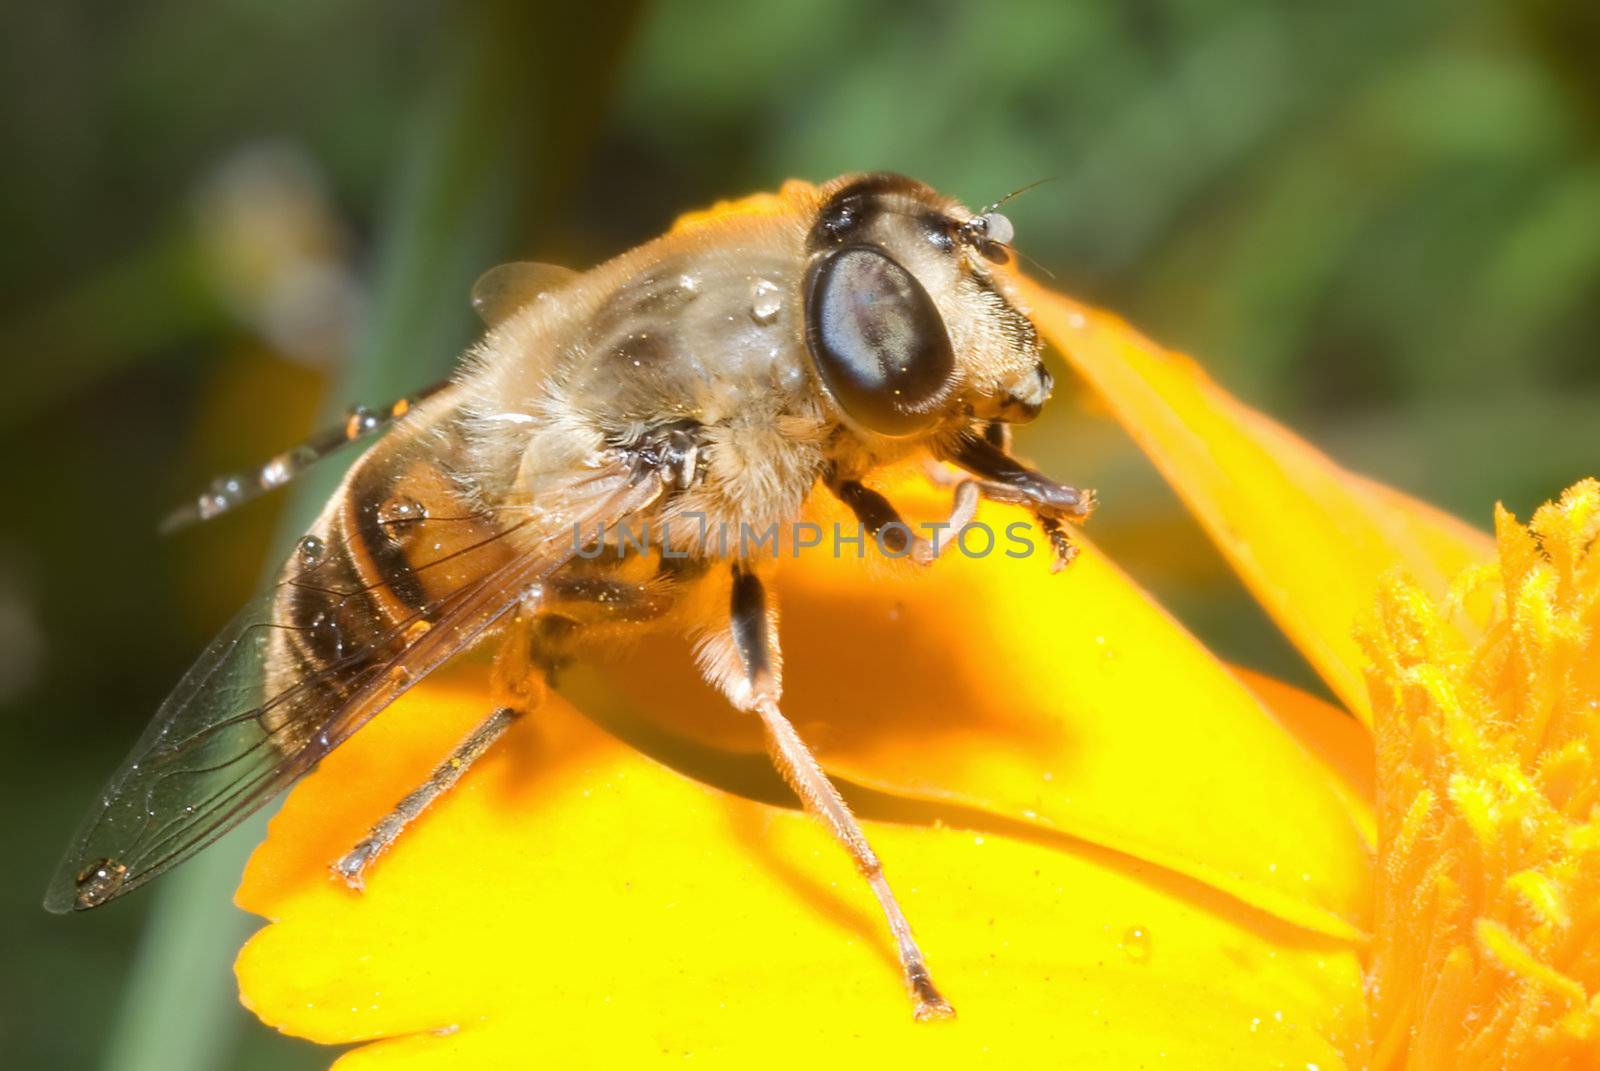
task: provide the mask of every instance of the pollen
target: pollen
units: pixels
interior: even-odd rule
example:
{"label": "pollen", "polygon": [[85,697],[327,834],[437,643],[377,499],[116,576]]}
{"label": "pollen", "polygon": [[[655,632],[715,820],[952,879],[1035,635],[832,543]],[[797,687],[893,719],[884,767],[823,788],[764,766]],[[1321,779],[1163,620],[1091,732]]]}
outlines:
{"label": "pollen", "polygon": [[1448,598],[1436,603],[1403,577],[1387,580],[1362,638],[1372,660],[1368,681],[1375,707],[1379,838],[1375,932],[1367,973],[1374,1069],[1425,1067],[1574,1069],[1600,1067],[1600,545],[1600,482],[1588,479],[1537,511],[1525,527],[1502,508],[1496,513],[1497,564],[1464,575]]}

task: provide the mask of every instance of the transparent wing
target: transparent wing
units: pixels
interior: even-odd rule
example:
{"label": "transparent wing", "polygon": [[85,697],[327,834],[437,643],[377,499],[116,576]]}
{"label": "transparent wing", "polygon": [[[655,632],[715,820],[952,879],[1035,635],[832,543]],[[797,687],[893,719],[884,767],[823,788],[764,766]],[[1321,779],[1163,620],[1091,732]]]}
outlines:
{"label": "transparent wing", "polygon": [[[496,526],[490,536],[461,543],[413,571],[451,579],[407,620],[340,634],[335,656],[270,696],[262,697],[266,658],[275,633],[290,628],[275,617],[283,585],[315,586],[317,570],[290,571],[274,591],[251,602],[209,647],[176,688],[87,815],[47,892],[45,907],[55,913],[97,906],[142,884],[199,851],[272,799],[389,703],[437,667],[481,638],[536,584],[571,556],[573,532],[619,522],[660,496],[659,478],[618,461],[584,470],[549,503],[541,494],[540,517],[561,519],[533,534],[526,519]],[[484,524],[480,517],[427,519],[427,525]],[[363,590],[333,593],[344,599],[361,597]]]}

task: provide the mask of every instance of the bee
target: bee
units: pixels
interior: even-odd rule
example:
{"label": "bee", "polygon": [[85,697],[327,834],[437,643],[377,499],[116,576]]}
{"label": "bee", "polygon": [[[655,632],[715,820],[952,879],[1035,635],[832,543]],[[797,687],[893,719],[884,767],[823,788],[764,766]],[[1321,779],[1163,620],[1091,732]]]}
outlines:
{"label": "bee", "polygon": [[[1052,390],[1038,335],[1006,273],[1013,227],[995,204],[977,212],[903,175],[848,175],[819,186],[796,182],[739,210],[695,220],[585,273],[523,262],[490,270],[474,287],[473,301],[489,325],[450,381],[379,411],[355,410],[344,424],[246,474],[222,479],[173,518],[175,525],[208,518],[281,484],[342,443],[388,429],[354,464],[266,593],[244,609],[182,679],[86,818],[44,901],[53,912],[97,907],[187,859],[278,795],[393,700],[452,657],[481,645],[493,650],[490,710],[457,750],[331,867],[355,890],[379,856],[515,722],[537,708],[554,667],[641,629],[673,628],[693,638],[701,672],[736,708],[761,720],[773,760],[803,804],[847,850],[882,907],[918,1019],[951,1015],[862,828],[783,712],[777,612],[766,596],[772,545],[709,539],[706,534],[790,525],[818,485],[839,498],[886,548],[931,563],[940,548],[915,535],[870,480],[879,468],[921,456],[950,474],[952,529],[969,523],[982,497],[1027,507],[1048,537],[1058,568],[1073,556],[1066,525],[1089,517],[1094,493],[1054,482],[1010,456],[1008,427],[1036,416]],[[658,547],[618,546],[627,525],[666,533]]]}

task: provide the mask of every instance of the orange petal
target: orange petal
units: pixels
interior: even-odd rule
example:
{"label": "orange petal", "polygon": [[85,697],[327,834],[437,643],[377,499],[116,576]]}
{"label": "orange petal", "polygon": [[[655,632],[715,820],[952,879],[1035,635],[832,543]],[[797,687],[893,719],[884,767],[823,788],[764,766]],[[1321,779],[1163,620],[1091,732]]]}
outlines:
{"label": "orange petal", "polygon": [[1363,1010],[1358,959],[1347,944],[1308,935],[1148,865],[1092,849],[924,827],[869,822],[869,831],[959,1019],[915,1024],[874,901],[840,850],[804,815],[729,796],[665,769],[615,741],[556,700],[520,724],[376,866],[359,896],[333,883],[325,868],[484,712],[482,691],[445,682],[422,686],[378,718],[293,791],[245,873],[239,904],[277,920],[250,939],[236,965],[244,1001],[269,1025],[328,1044],[394,1038],[341,1057],[340,1068],[635,1066],[665,1057],[706,1066],[810,1067],[847,1058],[852,1065],[967,1067],[980,1060],[1000,1066],[1266,1066],[1338,1068],[1359,1044]]}
{"label": "orange petal", "polygon": [[[1486,559],[1493,549],[1488,536],[1406,495],[1344,470],[1302,439],[1228,395],[1190,361],[1149,341],[1117,317],[1091,309],[1023,280],[1022,285],[1041,331],[1111,406],[1116,416],[1190,507],[1258,599],[1347,706],[1370,724],[1370,705],[1360,668],[1366,663],[1352,635],[1358,616],[1372,605],[1381,575],[1399,563],[1431,591],[1443,593],[1450,577],[1469,564]],[[1107,510],[1115,510],[1114,488],[1104,495]]]}
{"label": "orange petal", "polygon": [[[975,829],[1011,823],[1078,837],[1172,869],[1302,926],[1349,938],[1365,931],[1370,889],[1370,804],[1347,793],[1335,775],[1284,730],[1246,686],[1091,545],[1061,574],[1051,575],[1043,542],[1019,509],[985,505],[978,518],[997,539],[994,552],[975,558],[953,550],[926,570],[822,547],[779,562],[777,587],[785,670],[784,709],[833,775],[881,793],[945,806],[935,817]],[[673,735],[764,758],[758,724],[701,683],[683,641],[658,637],[597,668],[566,671],[562,690],[619,733],[641,715],[669,740],[635,739],[664,759],[694,768],[673,749]],[[949,497],[919,480],[882,486],[908,518],[943,516]],[[811,514],[826,532],[855,525],[832,500],[819,495]],[[1009,558],[1008,526],[1035,548],[1030,557]]]}

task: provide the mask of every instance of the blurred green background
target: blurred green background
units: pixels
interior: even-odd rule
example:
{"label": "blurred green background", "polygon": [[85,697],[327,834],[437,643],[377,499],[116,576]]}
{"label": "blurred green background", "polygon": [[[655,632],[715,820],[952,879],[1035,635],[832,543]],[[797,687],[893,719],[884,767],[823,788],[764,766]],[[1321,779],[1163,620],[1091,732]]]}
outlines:
{"label": "blurred green background", "polygon": [[[130,900],[80,918],[50,919],[37,907],[45,881],[85,804],[205,639],[258,582],[272,546],[302,523],[320,485],[166,540],[154,533],[161,515],[220,471],[262,460],[350,402],[378,403],[437,377],[472,333],[465,292],[478,271],[506,258],[588,265],[660,232],[679,211],[797,177],[890,167],[978,204],[1037,178],[1059,177],[1009,205],[1022,248],[1072,293],[1120,311],[1157,338],[1195,354],[1229,388],[1299,429],[1340,459],[1485,524],[1496,498],[1522,513],[1600,463],[1600,7],[1580,2],[1128,0],[1064,3],[673,2],[603,5],[589,14],[525,4],[251,0],[110,5],[66,0],[12,8],[0,47],[0,105],[7,151],[0,178],[0,344],[8,374],[0,405],[7,508],[0,512],[0,790],[7,864],[0,876],[0,1064],[9,1067],[299,1068],[325,1065],[328,1051],[275,1035],[237,1007],[227,964],[250,923],[226,904],[248,837]],[[1094,537],[1228,657],[1310,681],[1124,436],[1066,380],[1053,413],[1021,440],[1023,450],[1064,478],[1102,489]]]}

